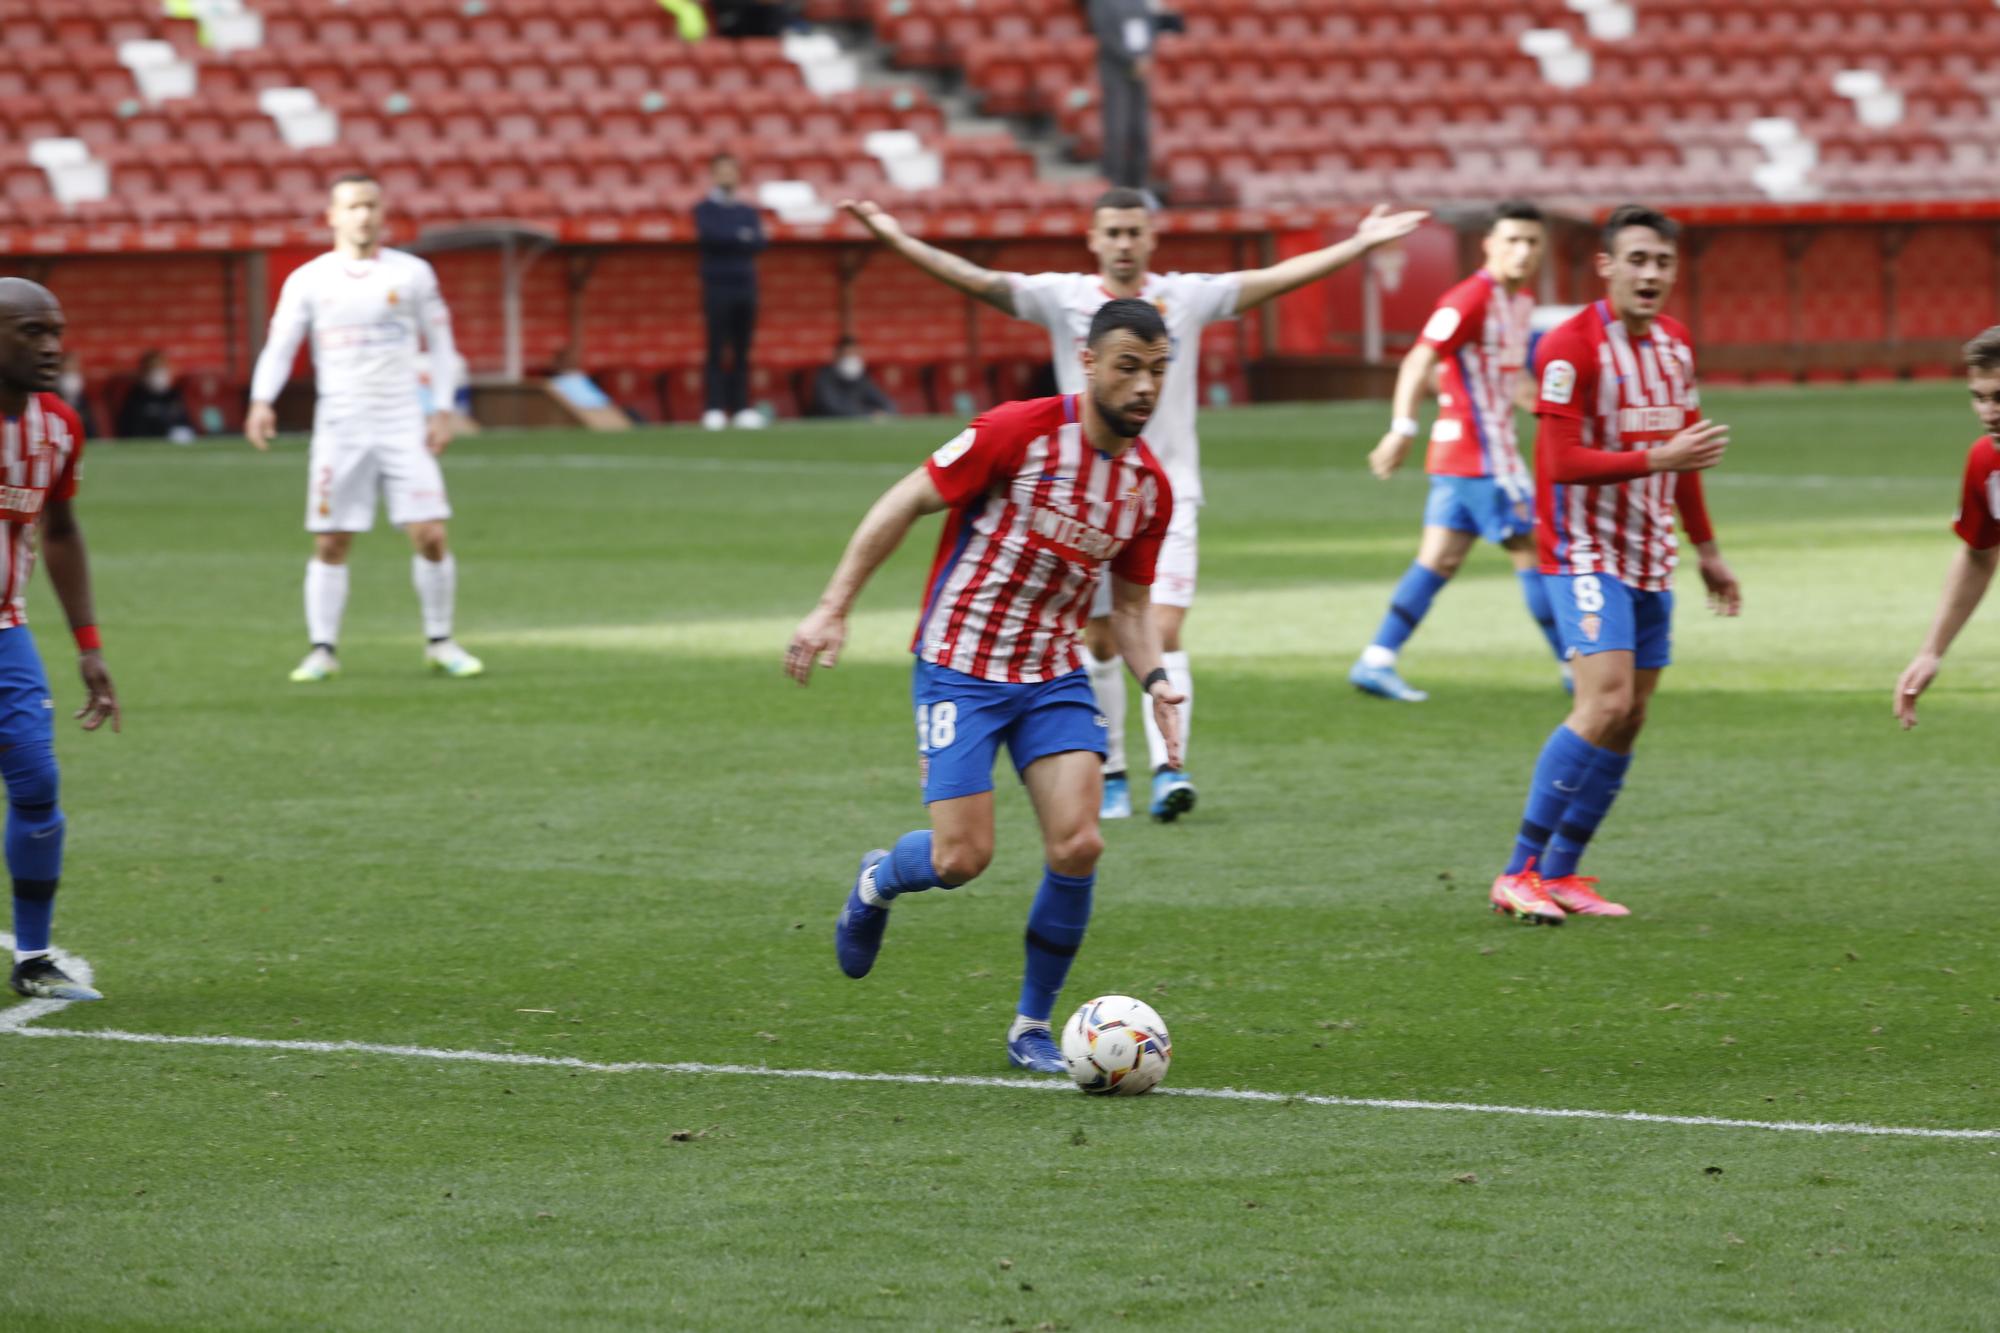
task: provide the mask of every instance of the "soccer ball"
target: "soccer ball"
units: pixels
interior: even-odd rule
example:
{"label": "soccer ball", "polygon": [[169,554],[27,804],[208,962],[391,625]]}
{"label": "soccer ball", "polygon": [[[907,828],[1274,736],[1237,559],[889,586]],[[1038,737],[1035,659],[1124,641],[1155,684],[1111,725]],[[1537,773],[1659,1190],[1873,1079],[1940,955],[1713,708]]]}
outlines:
{"label": "soccer ball", "polygon": [[1145,1093],[1161,1082],[1169,1067],[1172,1052],[1168,1030],[1156,1011],[1144,1002],[1128,996],[1113,995],[1096,998],[1080,1007],[1065,1025],[1060,1045],[1071,1076],[1084,1093],[1134,1095]]}

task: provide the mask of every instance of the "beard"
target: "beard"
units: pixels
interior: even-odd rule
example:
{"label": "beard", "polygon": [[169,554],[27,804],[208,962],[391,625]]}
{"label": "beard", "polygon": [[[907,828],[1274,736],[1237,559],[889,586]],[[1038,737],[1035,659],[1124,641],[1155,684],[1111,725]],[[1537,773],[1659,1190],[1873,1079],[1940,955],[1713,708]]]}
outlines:
{"label": "beard", "polygon": [[1092,400],[1096,410],[1113,432],[1122,438],[1129,439],[1136,438],[1142,433],[1146,423],[1135,420],[1108,403],[1102,398],[1093,393]]}

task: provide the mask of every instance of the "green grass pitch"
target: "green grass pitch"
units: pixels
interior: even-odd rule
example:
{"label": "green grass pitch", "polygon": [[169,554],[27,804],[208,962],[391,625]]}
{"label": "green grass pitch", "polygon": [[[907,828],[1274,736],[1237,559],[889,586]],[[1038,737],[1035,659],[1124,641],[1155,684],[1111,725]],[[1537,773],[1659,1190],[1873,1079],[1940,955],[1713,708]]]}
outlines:
{"label": "green grass pitch", "polygon": [[[108,655],[128,712],[123,736],[59,734],[71,841],[57,942],[89,958],[109,997],[26,1028],[403,1045],[586,1061],[513,1066],[361,1051],[146,1045],[1,1031],[0,1326],[76,1328],[1333,1328],[1991,1327],[2000,1142],[1168,1096],[1093,1101],[1067,1091],[588,1068],[632,1060],[1006,1080],[1002,1049],[1039,854],[1023,796],[1003,773],[999,858],[978,884],[899,906],[876,974],[856,984],[834,969],[829,928],[858,854],[920,823],[904,647],[936,528],[924,526],[867,592],[847,659],[803,692],[781,678],[781,648],[870,499],[958,427],[936,421],[740,432],[506,436],[462,441],[450,460],[464,640],[491,668],[473,683],[425,676],[405,543],[384,529],[358,542],[342,678],[299,688],[302,450],[260,458],[238,443],[96,450],[79,505],[93,548]],[[1207,416],[1202,590],[1188,627],[1199,687],[1191,758],[1203,802],[1180,826],[1111,825],[1093,926],[1065,999],[1128,990],[1160,1008],[1176,1041],[1168,1087],[1915,1128],[1998,1128],[1995,831],[2000,642],[1991,613],[1968,630],[1909,736],[1890,720],[1890,686],[1925,630],[1954,543],[1946,529],[1972,421],[1956,384],[1711,394],[1736,439],[1710,500],[1748,601],[1741,621],[1716,621],[1684,593],[1676,652],[1625,793],[1586,865],[1636,916],[1536,932],[1488,914],[1484,889],[1508,845],[1534,754],[1565,703],[1501,554],[1480,551],[1403,657],[1430,704],[1402,708],[1355,695],[1343,677],[1415,547],[1423,478],[1375,484],[1362,467],[1382,405],[1261,408]],[[78,694],[45,584],[33,609],[65,719]]]}

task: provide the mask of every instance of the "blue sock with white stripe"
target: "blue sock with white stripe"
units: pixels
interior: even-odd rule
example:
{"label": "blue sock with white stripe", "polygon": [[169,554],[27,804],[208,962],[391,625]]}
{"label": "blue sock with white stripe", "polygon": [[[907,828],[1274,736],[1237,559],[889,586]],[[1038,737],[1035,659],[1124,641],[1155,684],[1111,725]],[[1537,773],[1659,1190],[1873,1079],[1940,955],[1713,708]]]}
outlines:
{"label": "blue sock with white stripe", "polygon": [[1392,596],[1390,606],[1373,641],[1373,645],[1394,653],[1411,637],[1427,613],[1437,592],[1445,586],[1448,579],[1414,561],[1399,582]]}
{"label": "blue sock with white stripe", "polygon": [[1613,753],[1591,744],[1564,724],[1552,733],[1537,761],[1514,850],[1505,870],[1509,875],[1521,872],[1531,860],[1539,861],[1577,795],[1581,792],[1586,775],[1604,757]]}
{"label": "blue sock with white stripe", "polygon": [[1091,912],[1095,874],[1079,877],[1066,876],[1047,869],[1028,918],[1025,937],[1026,965],[1017,1013],[1022,1019],[1046,1023],[1083,939]]}
{"label": "blue sock with white stripe", "polygon": [[1584,776],[1580,789],[1555,827],[1539,872],[1545,880],[1574,874],[1587,845],[1618,795],[1632,760],[1632,755],[1600,750],[1598,759]]}
{"label": "blue sock with white stripe", "polygon": [[[897,840],[888,856],[878,863],[871,872],[873,893],[884,902],[905,893],[919,892],[944,885],[934,869],[932,858],[933,834],[928,829],[909,832]],[[868,879],[864,877],[864,898],[867,898]]]}
{"label": "blue sock with white stripe", "polygon": [[1544,579],[1538,570],[1532,568],[1518,573],[1526,603],[1532,617],[1540,628],[1558,661],[1564,661],[1564,651],[1555,616]]}

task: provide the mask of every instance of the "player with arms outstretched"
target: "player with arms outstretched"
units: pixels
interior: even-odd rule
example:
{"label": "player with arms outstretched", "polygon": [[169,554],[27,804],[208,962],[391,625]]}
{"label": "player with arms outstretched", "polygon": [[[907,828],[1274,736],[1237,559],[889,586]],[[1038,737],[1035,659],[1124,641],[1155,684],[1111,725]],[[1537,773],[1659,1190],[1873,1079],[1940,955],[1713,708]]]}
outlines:
{"label": "player with arms outstretched", "polygon": [[1081,662],[1078,634],[1101,579],[1112,584],[1111,633],[1150,701],[1169,762],[1180,760],[1179,695],[1169,681],[1147,599],[1175,503],[1170,481],[1140,434],[1154,414],[1171,357],[1168,328],[1150,303],[1122,298],[1098,307],[1081,354],[1084,393],[1003,405],[984,415],[878,500],[854,534],[817,607],[798,627],[787,650],[786,672],[805,685],[816,662],[831,668],[846,637],[848,612],[867,580],[922,515],[948,510],[916,635],[914,693],[922,785],[931,825],[865,855],[835,928],[837,959],[847,976],[864,977],[876,961],[892,903],[902,895],[967,883],[988,867],[994,848],[993,765],[1003,743],[1030,797],[1041,828],[1047,867],[1027,922],[1025,976],[1006,1048],[1013,1065],[1049,1075],[1067,1072],[1051,1034],[1052,1010],[1089,922],[1098,856],[1104,726]]}
{"label": "player with arms outstretched", "polygon": [[1982,600],[2000,563],[2000,443],[2000,343],[2000,325],[1978,334],[1964,349],[1972,407],[1987,434],[1973,443],[1967,457],[1961,485],[1961,497],[1953,529],[1962,543],[1951,566],[1932,626],[1921,648],[1897,681],[1894,710],[1905,731],[1917,725],[1917,701],[1937,677],[1944,655]]}
{"label": "player with arms outstretched", "polygon": [[1698,473],[1720,462],[1728,443],[1727,427],[1700,419],[1693,350],[1685,326],[1662,313],[1676,277],[1679,225],[1655,210],[1627,204],[1611,213],[1595,263],[1607,294],[1550,332],[1541,343],[1536,462],[1540,563],[1574,673],[1574,706],[1540,753],[1512,858],[1490,891],[1494,910],[1534,923],[1560,924],[1567,914],[1625,916],[1628,909],[1597,894],[1595,878],[1576,874],[1583,851],[1621,789],[1650,699],[1671,656],[1672,579],[1677,560],[1676,509],[1699,553],[1699,569],[1713,609],[1729,617],[1740,613],[1741,587],[1720,554],[1706,510]]}
{"label": "player with arms outstretched", "polygon": [[[347,561],[354,534],[373,527],[378,490],[385,496],[391,523],[405,529],[413,545],[412,573],[427,642],[425,658],[432,670],[460,679],[480,675],[484,665],[453,640],[457,564],[447,545],[446,521],[451,513],[438,460],[450,442],[457,367],[448,311],[431,265],[415,255],[383,246],[384,204],[381,186],[364,172],[342,176],[331,188],[327,220],[334,233],[334,249],[300,267],[287,278],[254,372],[245,435],[258,450],[267,450],[276,431],[275,405],[301,343],[310,333],[318,396],[310,456],[306,527],[314,538],[314,554],[307,566],[304,597],[310,651],[289,677],[296,683],[323,682],[338,673],[337,645],[349,587]],[[420,400],[417,357],[419,335],[428,351],[434,410],[426,424]]]}
{"label": "player with arms outstretched", "polygon": [[1534,300],[1527,287],[1541,266],[1546,240],[1546,217],[1531,202],[1507,201],[1494,209],[1483,243],[1483,268],[1445,293],[1400,368],[1394,392],[1391,427],[1368,457],[1375,477],[1387,481],[1401,465],[1418,434],[1417,405],[1435,370],[1440,374],[1437,418],[1432,428],[1427,458],[1430,488],[1418,553],[1399,583],[1375,637],[1349,672],[1350,684],[1393,701],[1420,702],[1429,696],[1405,683],[1397,670],[1398,651],[1418,628],[1437,594],[1459,569],[1481,536],[1505,549],[1514,563],[1529,610],[1560,662],[1562,651],[1533,539],[1533,481],[1516,445],[1514,410],[1533,407],[1533,381],[1525,373]]}
{"label": "player with arms outstretched", "polygon": [[[1181,717],[1184,739],[1191,723],[1193,682],[1181,631],[1197,585],[1197,518],[1203,502],[1196,429],[1200,339],[1206,323],[1234,317],[1297,288],[1318,280],[1416,229],[1428,214],[1374,209],[1349,239],[1266,268],[1224,274],[1154,273],[1148,267],[1158,241],[1148,197],[1136,189],[1109,190],[1096,204],[1085,241],[1098,263],[1097,272],[1024,274],[991,271],[912,237],[872,202],[843,205],[881,240],[925,272],[1007,314],[1041,325],[1049,331],[1058,389],[1072,395],[1083,391],[1079,353],[1096,310],[1111,299],[1138,298],[1159,307],[1173,344],[1173,360],[1146,435],[1175,489],[1174,525],[1166,539],[1151,597],[1173,689],[1184,698]],[[1124,746],[1126,699],[1123,670],[1109,629],[1110,591],[1101,588],[1086,631],[1087,669],[1109,726],[1104,817],[1115,818],[1131,814]],[[1142,710],[1153,771],[1150,811],[1159,820],[1172,821],[1195,805],[1196,789],[1181,765],[1169,761],[1151,709]]]}
{"label": "player with arms outstretched", "polygon": [[59,774],[53,751],[53,701],[33,637],[26,625],[26,591],[39,547],[77,646],[86,701],[76,714],[86,732],[120,725],[120,708],[101,651],[84,537],[73,508],[84,438],[77,416],[55,392],[62,361],[63,313],[54,295],[36,282],[0,277],[0,563],[0,766],[9,805],[4,842],[12,889],[14,952],[10,989],[31,999],[98,1000],[101,993],[66,974],[50,954],[54,902],[62,870],[66,820],[58,804]]}

